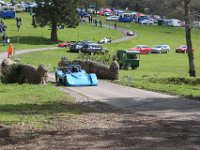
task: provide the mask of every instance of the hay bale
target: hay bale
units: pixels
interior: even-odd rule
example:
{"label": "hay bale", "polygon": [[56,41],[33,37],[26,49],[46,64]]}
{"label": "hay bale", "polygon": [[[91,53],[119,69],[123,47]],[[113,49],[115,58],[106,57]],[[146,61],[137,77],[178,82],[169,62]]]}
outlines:
{"label": "hay bale", "polygon": [[74,64],[79,64],[83,70],[84,69],[87,73],[94,73],[96,74],[98,79],[103,79],[116,80],[118,79],[119,69],[119,65],[117,61],[113,61],[110,66],[104,64],[99,62],[96,62],[88,60],[77,60],[71,61],[64,59],[65,60],[60,59],[62,60],[58,63],[58,67],[61,67],[66,66],[73,63]]}
{"label": "hay bale", "polygon": [[1,81],[5,83],[18,83],[22,84],[23,83],[40,84],[44,84],[48,82],[48,70],[44,64],[38,66],[40,67],[36,68],[30,65],[21,64],[13,62],[12,60],[7,60],[6,58],[6,60],[2,62],[1,75]]}

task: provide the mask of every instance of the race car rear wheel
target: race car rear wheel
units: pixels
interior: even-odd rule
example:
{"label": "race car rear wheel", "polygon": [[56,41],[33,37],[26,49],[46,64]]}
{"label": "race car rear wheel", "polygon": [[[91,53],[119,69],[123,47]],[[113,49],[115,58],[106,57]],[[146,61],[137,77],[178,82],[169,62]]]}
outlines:
{"label": "race car rear wheel", "polygon": [[59,83],[59,79],[58,79],[57,75],[55,75],[56,83]]}
{"label": "race car rear wheel", "polygon": [[65,76],[63,80],[63,85],[68,85],[67,80],[67,76]]}

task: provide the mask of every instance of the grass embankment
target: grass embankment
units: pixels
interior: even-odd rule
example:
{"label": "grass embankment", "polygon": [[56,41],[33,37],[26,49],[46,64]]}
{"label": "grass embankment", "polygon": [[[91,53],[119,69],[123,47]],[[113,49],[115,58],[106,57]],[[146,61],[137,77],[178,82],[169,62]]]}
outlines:
{"label": "grass embankment", "polygon": [[[73,99],[67,94],[62,92],[62,91],[55,87],[50,84],[45,86],[41,85],[36,85],[24,84],[20,85],[16,84],[0,84],[0,117],[0,123],[9,124],[14,124],[18,122],[21,122],[29,124],[36,126],[42,126],[42,124],[50,119],[61,117],[72,116],[79,114],[81,112],[75,107],[73,107]],[[70,107],[67,106],[72,106]]]}

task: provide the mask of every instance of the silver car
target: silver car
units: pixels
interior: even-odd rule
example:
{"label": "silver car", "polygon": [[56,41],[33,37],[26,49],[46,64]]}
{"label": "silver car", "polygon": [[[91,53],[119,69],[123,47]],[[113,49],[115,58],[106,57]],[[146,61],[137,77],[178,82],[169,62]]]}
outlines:
{"label": "silver car", "polygon": [[156,46],[152,48],[151,53],[168,53],[170,50],[170,46],[168,45],[154,45]]}
{"label": "silver car", "polygon": [[119,17],[120,16],[110,16],[106,18],[106,21],[118,21]]}

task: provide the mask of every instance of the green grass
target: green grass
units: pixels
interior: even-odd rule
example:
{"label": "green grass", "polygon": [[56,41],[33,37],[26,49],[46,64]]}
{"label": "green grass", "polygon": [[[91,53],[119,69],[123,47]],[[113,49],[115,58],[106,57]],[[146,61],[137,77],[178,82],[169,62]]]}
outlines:
{"label": "green grass", "polygon": [[74,105],[73,100],[68,94],[64,93],[58,88],[55,87],[50,84],[46,86],[40,85],[36,85],[24,84],[20,85],[16,84],[0,84],[0,113],[0,123],[11,124],[19,122],[23,122],[31,124],[35,124],[36,126],[40,126],[42,123],[50,118],[54,118],[63,116],[76,115],[80,113],[80,111],[74,107],[71,107]]}

